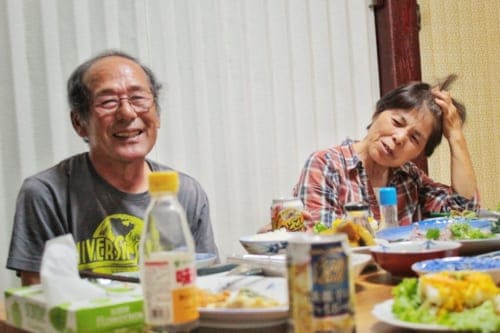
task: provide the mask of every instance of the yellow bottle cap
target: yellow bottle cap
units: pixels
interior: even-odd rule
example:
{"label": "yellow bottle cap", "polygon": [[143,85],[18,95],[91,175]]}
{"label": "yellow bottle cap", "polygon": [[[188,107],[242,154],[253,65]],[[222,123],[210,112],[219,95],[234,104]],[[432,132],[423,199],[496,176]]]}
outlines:
{"label": "yellow bottle cap", "polygon": [[170,192],[178,192],[179,186],[179,181],[178,172],[174,171],[156,171],[158,172],[153,172],[149,174],[149,193]]}

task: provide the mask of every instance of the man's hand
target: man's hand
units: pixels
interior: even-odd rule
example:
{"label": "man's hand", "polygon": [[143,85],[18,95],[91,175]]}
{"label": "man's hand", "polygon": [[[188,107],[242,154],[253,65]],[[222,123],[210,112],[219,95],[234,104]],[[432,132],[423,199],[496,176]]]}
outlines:
{"label": "man's hand", "polygon": [[40,276],[38,272],[22,271],[20,271],[20,276],[22,285],[25,286],[36,284],[40,284]]}

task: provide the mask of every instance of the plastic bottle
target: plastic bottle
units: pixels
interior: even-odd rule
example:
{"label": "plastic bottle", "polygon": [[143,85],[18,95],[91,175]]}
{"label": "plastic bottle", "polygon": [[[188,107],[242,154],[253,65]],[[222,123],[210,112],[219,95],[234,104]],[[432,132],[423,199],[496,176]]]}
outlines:
{"label": "plastic bottle", "polygon": [[177,172],[172,171],[152,172],[149,177],[149,190],[151,197],[151,202],[146,211],[144,228],[140,244],[140,277],[144,298],[144,319],[147,332],[186,332],[197,327],[199,315],[197,297],[195,286],[196,278],[194,241],[187,223],[185,211],[176,199],[179,186],[179,178]]}
{"label": "plastic bottle", "polygon": [[393,187],[383,187],[379,189],[379,203],[380,207],[381,219],[379,226],[379,230],[390,227],[394,227],[398,226],[397,197],[396,189]]}

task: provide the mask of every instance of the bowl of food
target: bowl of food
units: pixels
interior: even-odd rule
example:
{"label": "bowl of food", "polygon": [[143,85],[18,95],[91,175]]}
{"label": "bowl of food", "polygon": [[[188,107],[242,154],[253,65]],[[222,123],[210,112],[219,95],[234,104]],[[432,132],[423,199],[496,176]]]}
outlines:
{"label": "bowl of food", "polygon": [[480,271],[489,274],[496,284],[500,284],[500,255],[493,257],[449,257],[437,259],[431,259],[417,262],[412,265],[412,270],[416,272],[419,276],[421,275],[446,271]]}
{"label": "bowl of food", "polygon": [[289,232],[284,229],[279,229],[274,231],[263,233],[256,234],[245,236],[240,237],[239,242],[245,249],[249,254],[268,255],[272,255],[286,253],[286,249],[288,245],[288,241],[292,236],[294,232]]}
{"label": "bowl of food", "polygon": [[376,263],[383,269],[395,276],[405,277],[410,276],[415,276],[416,274],[412,269],[412,265],[417,262],[425,260],[448,257],[457,256],[462,243],[449,241],[438,241],[426,240],[424,241],[411,241],[391,243],[370,248],[371,255]]}
{"label": "bowl of food", "polygon": [[[284,254],[288,245],[288,242],[295,233],[284,229],[279,229],[273,231],[244,236],[239,239],[240,243],[249,254],[267,255]],[[361,233],[355,232],[358,230],[362,230],[362,229],[353,224],[347,224],[345,225],[354,226],[339,230],[331,228],[325,229],[319,232],[315,231],[312,233],[322,235],[330,235],[340,233],[345,233],[348,239],[348,243],[352,250],[358,253],[370,254],[369,250],[371,247],[388,243],[388,241],[381,239],[375,239],[367,232]]]}

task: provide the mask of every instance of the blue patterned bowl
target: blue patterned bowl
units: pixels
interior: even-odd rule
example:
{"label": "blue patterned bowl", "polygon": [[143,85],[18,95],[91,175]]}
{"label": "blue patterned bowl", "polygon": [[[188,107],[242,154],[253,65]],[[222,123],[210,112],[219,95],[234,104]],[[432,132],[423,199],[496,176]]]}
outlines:
{"label": "blue patterned bowl", "polygon": [[430,273],[435,273],[443,271],[466,271],[470,270],[477,271],[481,271],[491,275],[496,284],[500,284],[500,255],[495,257],[452,257],[437,259],[426,260],[415,263],[412,266],[412,270],[414,271],[419,275]]}

